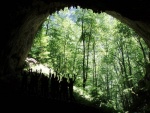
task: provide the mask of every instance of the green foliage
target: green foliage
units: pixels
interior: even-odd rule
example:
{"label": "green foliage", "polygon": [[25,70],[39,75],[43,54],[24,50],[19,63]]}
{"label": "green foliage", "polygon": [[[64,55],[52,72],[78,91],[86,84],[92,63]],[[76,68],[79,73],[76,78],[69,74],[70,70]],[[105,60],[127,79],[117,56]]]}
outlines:
{"label": "green foliage", "polygon": [[[86,86],[84,90],[87,93],[91,96],[92,104],[96,106],[106,107],[108,112],[115,110],[113,109],[119,110],[126,109],[124,104],[127,100],[132,101],[131,88],[137,86],[137,82],[144,76],[143,66],[145,65],[144,52],[149,62],[149,50],[145,43],[132,29],[118,21],[116,19],[105,13],[98,14],[89,9],[83,9],[79,7],[75,8],[71,7],[69,8],[65,8],[50,15],[40,28],[35,38],[34,43],[28,56],[35,58],[41,63],[46,65],[52,68],[62,74],[70,73],[71,75],[76,74],[76,79],[75,86],[79,88],[83,86],[83,69],[86,74]],[[83,57],[85,62],[84,67],[83,66]],[[84,40],[85,46],[82,45]],[[139,41],[141,41],[141,46],[139,42]],[[142,45],[144,49],[142,51]],[[85,53],[83,54],[84,49]]]}

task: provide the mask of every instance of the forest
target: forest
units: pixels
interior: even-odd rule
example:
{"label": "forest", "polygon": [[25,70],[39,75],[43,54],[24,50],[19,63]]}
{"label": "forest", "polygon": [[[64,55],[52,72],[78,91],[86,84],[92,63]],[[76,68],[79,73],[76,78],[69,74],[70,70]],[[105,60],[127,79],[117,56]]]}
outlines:
{"label": "forest", "polygon": [[[95,13],[90,9],[83,9],[79,7],[67,7],[52,14],[48,16],[44,23],[41,26],[38,32],[35,37],[33,45],[28,55],[29,58],[33,58],[41,64],[51,69],[51,71],[59,73],[59,77],[68,76],[68,74],[75,80],[74,87],[74,94],[77,99],[77,94],[86,100],[86,104],[89,100],[92,104],[92,105],[100,107],[105,106],[108,108],[123,112],[135,110],[142,112],[143,111],[147,112],[150,111],[149,107],[150,103],[144,102],[138,106],[139,101],[135,95],[139,92],[135,89],[139,89],[139,82],[145,77],[146,71],[145,67],[149,62],[150,56],[149,49],[142,38],[132,29],[118,20],[111,16],[103,12],[99,13]],[[49,71],[44,72],[48,76]],[[150,90],[150,85],[146,90]],[[36,67],[32,64],[32,68]]]}

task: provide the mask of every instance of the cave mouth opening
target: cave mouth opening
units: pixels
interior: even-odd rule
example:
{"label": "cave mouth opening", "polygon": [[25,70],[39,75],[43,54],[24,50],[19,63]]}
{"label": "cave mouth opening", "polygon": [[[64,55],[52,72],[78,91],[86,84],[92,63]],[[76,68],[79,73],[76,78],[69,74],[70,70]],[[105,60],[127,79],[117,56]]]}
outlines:
{"label": "cave mouth opening", "polygon": [[[72,7],[65,7],[64,10],[57,11],[51,15],[47,17],[47,19],[42,25],[37,34],[30,52],[29,51],[29,56],[34,58],[43,65],[48,67],[45,73],[48,77],[50,67],[55,72],[59,73],[60,78],[63,76],[67,76],[68,72],[72,78],[75,73],[76,75],[76,79],[75,90],[86,98],[93,101],[96,106],[101,106],[104,104],[110,107],[115,105],[114,109],[120,110],[125,109],[129,109],[130,105],[126,103],[132,103],[133,101],[131,96],[134,91],[133,88],[138,86],[138,81],[144,77],[145,73],[143,69],[146,62],[149,62],[148,51],[149,51],[147,46],[140,36],[139,36],[130,28],[116,19],[109,15],[105,13],[95,13],[89,9],[83,9],[79,7],[76,8]],[[43,67],[36,67],[35,70],[38,69],[40,70]],[[123,99],[126,104],[122,103],[122,98]],[[128,98],[129,100],[124,99]],[[33,67],[35,66],[33,63]],[[86,88],[83,90],[82,88]]]}
{"label": "cave mouth opening", "polygon": [[[15,85],[16,81],[14,80],[15,76],[13,76],[14,78],[10,77],[10,78],[11,82],[8,81],[9,77],[5,75],[9,74],[15,70],[18,65],[18,58],[23,58],[19,61],[19,65],[23,61],[29,50],[31,46],[32,39],[37,30],[38,27],[45,17],[45,15],[49,14],[49,11],[52,12],[58,8],[66,6],[71,3],[69,2],[65,3],[59,2],[51,3],[44,0],[44,4],[42,0],[37,0],[39,1],[34,0],[33,2],[27,1],[18,1],[14,1],[4,4],[5,5],[10,9],[12,10],[7,10],[6,16],[6,20],[2,22],[6,23],[3,28],[7,31],[7,33],[3,32],[5,37],[7,37],[0,43],[1,50],[0,57],[1,55],[0,75],[4,75],[5,76],[0,77],[1,82],[0,83],[3,89],[7,92],[9,88],[11,92],[14,87],[15,89],[17,85]],[[115,17],[119,17],[123,21],[134,28],[138,34],[140,34],[149,46],[150,45],[149,38],[149,10],[147,9],[149,5],[147,2],[141,1],[137,1],[132,4],[127,1],[122,2],[122,1],[119,2],[120,6],[116,6],[116,4],[113,0],[108,4],[104,4],[109,1],[103,2],[105,1],[98,1],[94,3],[93,1],[86,1],[86,4],[76,1],[74,2],[77,2],[83,6],[88,7],[92,7],[92,9],[101,9],[118,12],[120,14],[109,12]],[[148,108],[149,103],[147,103],[149,95],[146,91],[150,91],[148,90],[144,90],[143,92],[143,87],[144,85],[149,83],[146,78],[141,82],[141,90],[140,94],[145,96],[140,97],[140,99],[136,99],[140,102],[134,105],[138,108],[138,111],[143,112],[142,110]],[[10,85],[7,87],[3,87],[3,82],[7,79],[6,82]],[[138,66],[137,64],[136,67],[141,66],[141,61],[143,62],[143,60],[139,61],[137,61]],[[125,94],[132,90],[125,90],[123,93]],[[136,73],[140,76],[141,71],[140,71]],[[122,99],[125,103],[131,102],[129,101],[125,101]],[[138,55],[134,57],[136,59],[139,54]],[[129,81],[133,80],[131,77]],[[50,10],[47,9],[47,5],[49,9],[50,7]],[[10,95],[12,94],[10,93],[6,93]],[[73,1],[70,2],[73,4]],[[146,103],[145,105],[143,104]]]}

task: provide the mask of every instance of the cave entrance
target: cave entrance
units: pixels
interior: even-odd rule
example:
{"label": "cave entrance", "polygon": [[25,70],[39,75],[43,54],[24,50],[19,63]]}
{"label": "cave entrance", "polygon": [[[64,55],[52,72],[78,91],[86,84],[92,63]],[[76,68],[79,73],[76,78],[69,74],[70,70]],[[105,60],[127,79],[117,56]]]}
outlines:
{"label": "cave entrance", "polygon": [[[76,79],[75,88],[76,92],[88,99],[92,101],[96,106],[100,106],[105,105],[110,107],[114,106],[114,109],[119,110],[125,109],[126,111],[130,106],[133,101],[132,96],[133,87],[138,87],[138,81],[143,78],[145,74],[144,67],[147,62],[149,62],[149,50],[143,39],[135,33],[135,31],[111,16],[103,12],[99,14],[94,12],[89,9],[83,9],[79,7],[75,8],[76,7],[66,7],[62,10],[58,11],[47,17],[47,19],[42,25],[39,30],[37,34],[30,52],[29,52],[28,56],[34,58],[39,62],[36,66],[34,64],[33,68],[45,70],[40,66],[41,64],[47,67],[47,72],[42,71],[49,76],[49,70],[50,68],[59,75],[60,79],[63,76],[68,77],[68,73],[72,77]],[[39,67],[35,67],[38,65]]]}

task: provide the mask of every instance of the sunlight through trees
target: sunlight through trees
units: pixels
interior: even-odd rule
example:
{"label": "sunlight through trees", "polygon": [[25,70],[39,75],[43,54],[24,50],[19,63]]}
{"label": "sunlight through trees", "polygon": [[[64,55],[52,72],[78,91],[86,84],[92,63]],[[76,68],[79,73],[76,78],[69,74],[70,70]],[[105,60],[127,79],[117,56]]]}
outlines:
{"label": "sunlight through trees", "polygon": [[65,76],[67,74],[76,75],[75,87],[76,91],[82,91],[82,96],[90,95],[90,99],[96,106],[100,106],[105,105],[111,108],[118,110],[122,110],[126,111],[130,109],[130,107],[133,102],[133,96],[134,88],[138,86],[138,81],[143,78],[145,74],[144,67],[149,60],[149,50],[145,43],[140,36],[139,36],[130,28],[106,13],[95,13],[90,9],[83,9],[79,7],[73,7],[67,8],[67,7],[62,10],[58,11],[47,17],[47,19],[42,25],[37,34],[35,38],[34,43],[28,56],[35,58],[39,62],[44,65],[57,71]]}

